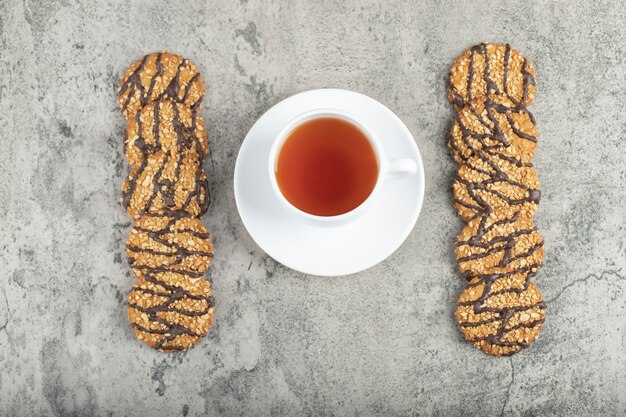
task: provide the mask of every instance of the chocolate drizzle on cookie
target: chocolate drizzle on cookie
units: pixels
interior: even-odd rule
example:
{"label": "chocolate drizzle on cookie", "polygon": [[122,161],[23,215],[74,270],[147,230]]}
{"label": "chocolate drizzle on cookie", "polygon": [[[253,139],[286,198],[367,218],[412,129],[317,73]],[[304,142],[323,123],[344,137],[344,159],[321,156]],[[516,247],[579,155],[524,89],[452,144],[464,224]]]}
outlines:
{"label": "chocolate drizzle on cookie", "polygon": [[[145,213],[161,213],[171,215],[175,213],[194,215],[201,215],[206,212],[210,204],[210,193],[208,183],[202,169],[200,161],[206,156],[203,147],[203,138],[196,135],[197,119],[197,114],[192,111],[190,127],[182,122],[178,104],[169,101],[159,101],[152,104],[154,117],[151,129],[154,143],[149,143],[144,135],[145,128],[142,118],[142,112],[137,112],[135,119],[137,130],[137,136],[125,146],[136,148],[140,153],[141,162],[138,168],[130,173],[123,195],[123,206],[136,217],[140,217]],[[139,187],[144,194],[136,197],[144,204],[139,207],[130,207],[140,179],[148,166],[150,158],[158,155],[161,150],[164,154],[164,158],[157,159],[160,166],[157,172],[152,177],[150,189]],[[176,140],[172,147],[166,146],[161,142],[160,135],[161,110],[164,106],[171,106],[173,110],[173,117],[171,121],[175,134]],[[181,171],[184,166],[193,167],[194,171],[192,189],[187,188],[181,181]],[[174,177],[170,179],[162,177],[163,170],[169,166],[174,166]],[[178,192],[186,196],[182,205],[177,205],[175,198]],[[157,196],[161,197],[159,205],[153,205]]]}
{"label": "chocolate drizzle on cookie", "polygon": [[[202,95],[192,101],[190,92],[195,83],[202,84],[202,81],[199,74],[187,59],[164,52],[150,54],[143,57],[135,69],[123,78],[118,93],[122,112],[130,118],[135,112],[152,102],[157,102],[168,98],[187,105],[194,111],[200,106]],[[174,62],[179,62],[177,69],[172,78],[168,81],[161,79],[164,75],[163,61],[165,57]],[[181,83],[181,75],[183,71],[193,71],[194,73],[187,83]],[[157,81],[167,82],[157,89]],[[138,100],[132,107],[133,99]],[[154,70],[150,67],[154,61]],[[147,88],[144,83],[149,80]],[[202,91],[202,86],[197,89]],[[184,92],[181,97],[180,91]]]}
{"label": "chocolate drizzle on cookie", "polygon": [[[531,163],[524,163],[514,158],[514,162],[501,158],[495,153],[495,159],[480,149],[474,158],[468,159],[457,174],[455,187],[462,187],[465,193],[455,192],[454,201],[456,205],[464,207],[470,210],[475,214],[471,217],[465,219],[469,221],[476,216],[493,214],[494,208],[501,212],[501,206],[508,206],[509,210],[515,210],[517,206],[525,205],[532,214],[540,200],[541,192],[537,189],[531,188],[523,182],[512,179],[508,172],[515,172],[523,168],[528,173],[521,176],[521,181],[532,181],[528,178],[535,172]],[[502,193],[503,188],[524,196],[520,198],[512,198]],[[490,199],[491,203],[486,199],[486,195],[497,196],[497,206],[493,206],[493,199]],[[470,198],[470,202],[460,198],[466,195]]]}
{"label": "chocolate drizzle on cookie", "polygon": [[[174,313],[191,321],[195,324],[198,318],[204,321],[210,321],[214,304],[212,295],[199,294],[185,289],[181,286],[173,285],[159,278],[159,274],[145,273],[139,283],[134,286],[131,295],[131,299],[135,299],[139,302],[129,302],[129,308],[137,310],[142,318],[151,325],[145,326],[137,322],[131,322],[132,327],[140,332],[156,335],[159,340],[153,347],[163,351],[184,351],[187,347],[170,343],[183,334],[198,339],[206,336],[206,331],[199,332],[185,325],[183,320],[173,321],[167,319],[168,313]],[[139,304],[143,298],[158,299],[158,303],[152,303],[148,306]],[[181,308],[176,306],[190,304],[194,309]]]}
{"label": "chocolate drizzle on cookie", "polygon": [[[527,117],[534,128],[535,122],[531,114],[526,110],[511,110],[497,103],[488,98],[483,101],[469,103],[456,117],[452,135],[448,143],[456,159],[462,163],[482,150],[483,156],[495,156],[512,161],[522,166],[522,159],[530,160],[537,143],[537,137],[520,129],[513,117],[514,113],[521,117]],[[521,141],[531,142],[524,148],[525,153],[519,154],[522,149],[518,149],[512,142],[513,137],[508,130]],[[468,126],[467,121],[471,118],[479,126]],[[455,134],[455,129],[459,129],[459,134]]]}
{"label": "chocolate drizzle on cookie", "polygon": [[[489,313],[489,318],[474,321],[459,319],[459,326],[470,334],[472,328],[487,327],[492,323],[498,323],[496,332],[488,331],[486,335],[479,335],[471,336],[468,341],[475,344],[484,342],[492,346],[511,348],[500,352],[504,356],[508,356],[529,345],[531,340],[516,338],[505,340],[509,333],[522,328],[532,329],[542,325],[544,321],[545,304],[541,299],[535,284],[531,281],[540,265],[536,264],[503,274],[486,274],[476,276],[466,287],[466,292],[472,292],[479,291],[480,296],[472,301],[459,302],[459,307],[471,307],[471,311],[478,317],[484,313]],[[517,305],[508,305],[501,307],[490,307],[492,297],[511,295],[518,298],[528,292],[536,295],[535,300]],[[510,287],[497,291],[492,290],[495,282],[501,279],[506,279],[514,275],[520,275],[524,277],[523,287]],[[512,320],[518,314],[522,320],[515,324],[511,324]]]}
{"label": "chocolate drizzle on cookie", "polygon": [[[211,237],[199,220],[192,217],[173,216],[169,218],[154,215],[149,215],[137,221],[126,244],[128,263],[137,276],[141,276],[143,271],[158,272],[174,271],[185,274],[193,278],[202,277],[210,265],[213,256]],[[164,220],[168,220],[164,225],[159,225]],[[149,223],[150,227],[142,226]]]}
{"label": "chocolate drizzle on cookie", "polygon": [[[450,101],[457,110],[462,108],[475,98],[488,98],[494,95],[506,98],[505,104],[510,108],[522,109],[531,104],[534,97],[535,78],[534,72],[527,58],[517,51],[512,50],[509,44],[492,44],[482,43],[472,47],[459,57],[452,67],[449,77],[450,81],[448,95]],[[502,67],[502,73],[491,67],[495,64]],[[511,68],[513,61],[516,61],[515,71]],[[516,87],[515,91],[510,90],[512,84]],[[496,71],[502,76],[494,76]],[[533,89],[532,96],[530,89],[532,85]]]}
{"label": "chocolate drizzle on cookie", "polygon": [[[519,259],[529,257],[538,250],[543,247],[543,241],[539,235],[536,226],[531,222],[525,222],[526,218],[520,218],[521,212],[516,212],[513,217],[500,220],[488,225],[489,216],[482,216],[479,220],[473,235],[469,239],[457,241],[456,246],[465,250],[470,250],[472,254],[465,256],[458,256],[457,259],[463,274],[469,280],[473,277],[471,265],[465,265],[470,261],[474,261],[493,256],[501,256],[501,260],[493,267],[500,268],[510,268],[511,263]],[[533,235],[534,244],[522,252],[513,255],[520,237]],[[486,240],[485,236],[496,230],[496,236]],[[526,223],[530,223],[531,227],[524,227],[520,225]],[[514,230],[505,233],[504,230]]]}

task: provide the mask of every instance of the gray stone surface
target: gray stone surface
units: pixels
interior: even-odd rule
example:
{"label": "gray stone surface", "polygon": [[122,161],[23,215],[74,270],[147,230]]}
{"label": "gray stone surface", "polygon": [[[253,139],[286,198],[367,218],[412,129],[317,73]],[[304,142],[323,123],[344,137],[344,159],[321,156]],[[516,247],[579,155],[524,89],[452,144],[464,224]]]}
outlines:
{"label": "gray stone surface", "polygon": [[[1,0],[0,5],[0,359],[0,415],[196,416],[201,415],[626,415],[626,156],[626,9],[621,2],[496,1],[492,2],[308,1],[229,0],[168,2]],[[413,133],[424,158],[427,184],[426,199],[416,227],[404,245],[385,262],[365,272],[342,278],[309,277],[286,269],[264,254],[247,235],[235,208],[232,186],[235,157],[246,132],[263,112],[278,101],[300,91],[321,87],[349,88],[375,97],[396,112]],[[528,55],[537,68],[538,90],[534,111],[542,139],[535,159],[545,193],[536,220],[546,241],[546,262],[537,280],[547,302],[549,316],[539,341],[513,358],[491,358],[464,342],[456,329],[452,311],[463,284],[454,266],[453,242],[462,225],[452,207],[450,186],[455,166],[444,145],[452,114],[445,98],[445,77],[454,56],[479,41],[508,41]],[[142,54],[165,48],[191,58],[203,73],[208,89],[201,113],[208,125],[213,152],[205,166],[216,199],[204,221],[215,236],[216,256],[211,275],[218,305],[216,325],[203,343],[184,354],[156,353],[137,341],[127,324],[125,300],[132,282],[122,248],[131,223],[118,201],[127,167],[122,152],[123,119],[114,100],[121,71]]]}

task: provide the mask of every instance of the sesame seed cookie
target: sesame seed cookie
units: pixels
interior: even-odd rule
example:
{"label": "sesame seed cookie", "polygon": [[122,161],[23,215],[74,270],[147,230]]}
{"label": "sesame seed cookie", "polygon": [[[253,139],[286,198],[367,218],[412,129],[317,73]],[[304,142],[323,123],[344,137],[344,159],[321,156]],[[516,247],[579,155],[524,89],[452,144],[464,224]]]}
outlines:
{"label": "sesame seed cookie", "polygon": [[532,160],[537,144],[537,134],[535,122],[530,112],[524,109],[512,110],[501,107],[489,100],[476,99],[467,104],[456,116],[448,145],[455,160],[460,164],[476,154],[477,150],[482,150],[487,154],[497,154],[504,158],[509,158],[522,163],[526,163]]}
{"label": "sesame seed cookie", "polygon": [[499,44],[481,43],[470,48],[456,58],[450,70],[449,76],[448,99],[458,112],[473,99],[483,99],[490,98],[500,104],[512,108],[524,108],[533,102],[535,94],[535,71],[529,60],[517,50],[513,49],[507,44]]}
{"label": "sesame seed cookie", "polygon": [[141,108],[152,102],[165,98],[170,98],[187,106],[193,110],[198,107],[205,92],[201,75],[190,61],[179,56],[165,51],[147,55],[134,63],[127,69],[121,79],[121,83],[118,95],[118,103],[127,120],[131,120]]}
{"label": "sesame seed cookie", "polygon": [[126,255],[133,274],[139,279],[147,272],[160,272],[173,271],[181,273],[193,278],[201,278],[207,271],[213,259],[213,247],[211,237],[206,228],[198,218],[173,213],[177,215],[169,216],[145,215],[136,221],[126,242]]}
{"label": "sesame seed cookie", "polygon": [[169,99],[163,99],[142,107],[133,118],[129,119],[125,132],[125,151],[128,162],[131,166],[138,166],[149,155],[161,150],[176,157],[186,148],[195,148],[200,159],[204,159],[208,154],[208,139],[204,121],[201,116],[187,106]]}
{"label": "sesame seed cookie", "polygon": [[521,211],[528,217],[535,213],[541,196],[538,176],[531,162],[519,165],[509,159],[500,158],[497,154],[490,155],[478,150],[476,155],[471,157],[460,166],[453,186],[454,196],[454,204],[464,221],[469,221],[477,216],[494,213],[501,217],[510,217],[517,212]]}
{"label": "sesame seed cookie", "polygon": [[198,343],[207,333],[212,324],[215,311],[211,287],[210,283],[202,279],[192,279],[185,275],[173,272],[160,272],[158,273],[145,273],[133,287],[128,297],[128,318],[133,331],[141,341],[162,352],[182,351]]}
{"label": "sesame seed cookie", "polygon": [[467,283],[466,287],[459,299],[456,315],[460,331],[468,341],[488,354],[496,356],[509,356],[526,347],[537,338],[545,318],[545,306],[538,288],[532,278],[537,270],[526,268],[522,270],[506,274],[489,274],[476,277]]}
{"label": "sesame seed cookie", "polygon": [[179,159],[162,151],[146,156],[139,166],[132,166],[128,177],[122,185],[123,196],[122,203],[133,220],[140,218],[144,213],[159,214],[170,214],[174,212],[182,212],[192,216],[200,216],[206,212],[210,203],[210,193],[207,179],[201,167],[201,162],[194,149],[184,149],[182,155],[178,155]]}
{"label": "sesame seed cookie", "polygon": [[543,240],[533,222],[532,218],[517,211],[512,217],[496,220],[498,216],[494,214],[474,218],[464,227],[456,242],[456,259],[461,272],[468,280],[478,275],[507,273],[531,266],[539,266],[543,259]]}

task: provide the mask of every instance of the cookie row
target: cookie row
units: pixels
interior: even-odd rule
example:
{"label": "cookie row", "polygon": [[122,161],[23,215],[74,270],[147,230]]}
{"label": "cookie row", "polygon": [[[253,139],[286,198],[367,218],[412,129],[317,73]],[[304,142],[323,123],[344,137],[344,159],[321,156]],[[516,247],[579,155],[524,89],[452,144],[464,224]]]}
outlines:
{"label": "cookie row", "polygon": [[155,349],[162,351],[180,351],[195,345],[209,332],[215,310],[210,283],[202,279],[213,259],[213,249],[210,234],[198,218],[208,210],[210,195],[207,179],[201,164],[208,153],[208,138],[205,124],[198,112],[204,91],[202,78],[190,61],[177,55],[163,52],[147,55],[130,66],[122,77],[118,101],[127,122],[124,143],[124,151],[131,170],[122,187],[124,205],[134,224],[126,244],[126,255],[133,274],[138,279],[128,296],[128,318],[137,337]]}
{"label": "cookie row", "polygon": [[538,337],[545,317],[542,296],[533,280],[543,260],[543,240],[532,220],[541,196],[538,176],[531,162],[538,143],[535,120],[526,107],[534,101],[535,89],[534,69],[526,57],[506,44],[483,44],[472,46],[457,58],[451,67],[449,79],[448,98],[457,112],[448,144],[452,154],[459,167],[453,186],[455,206],[466,225],[457,239],[456,258],[461,272],[468,282],[459,300],[456,315],[460,330],[468,341],[489,354],[497,356],[511,355],[526,347]]}

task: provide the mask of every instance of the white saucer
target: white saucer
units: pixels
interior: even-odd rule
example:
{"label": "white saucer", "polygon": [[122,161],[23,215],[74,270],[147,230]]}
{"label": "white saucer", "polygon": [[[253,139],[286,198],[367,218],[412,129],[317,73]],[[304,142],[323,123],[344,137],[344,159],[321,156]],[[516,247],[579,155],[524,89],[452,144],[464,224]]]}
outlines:
{"label": "white saucer", "polygon": [[[424,192],[424,173],[420,153],[410,132],[398,117],[388,108],[371,98],[355,92],[337,89],[320,89],[305,92],[289,97],[272,107],[256,122],[247,135],[239,151],[234,174],[234,189],[237,206],[244,225],[255,242],[269,255],[277,261],[295,270],[312,275],[333,276],[352,274],[374,266],[392,254],[407,237],[414,226],[421,208]],[[290,120],[299,114],[317,108],[334,108],[347,111],[359,118],[363,118],[379,137],[387,158],[414,158],[418,164],[416,176],[385,182],[378,197],[364,215],[345,225],[333,227],[320,227],[304,221],[281,204],[271,188],[267,165],[271,144],[281,128]]]}

